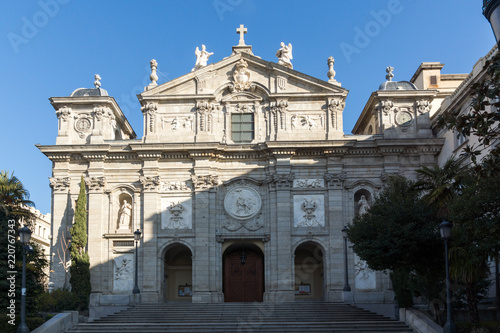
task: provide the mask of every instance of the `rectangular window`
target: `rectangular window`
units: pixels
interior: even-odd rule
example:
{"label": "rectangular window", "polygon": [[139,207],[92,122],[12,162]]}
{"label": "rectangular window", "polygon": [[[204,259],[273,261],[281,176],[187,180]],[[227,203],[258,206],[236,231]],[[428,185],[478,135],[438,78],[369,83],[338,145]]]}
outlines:
{"label": "rectangular window", "polygon": [[231,114],[231,122],[232,138],[233,142],[243,143],[244,142],[249,142],[253,141],[254,137],[254,114],[249,113],[247,114]]}

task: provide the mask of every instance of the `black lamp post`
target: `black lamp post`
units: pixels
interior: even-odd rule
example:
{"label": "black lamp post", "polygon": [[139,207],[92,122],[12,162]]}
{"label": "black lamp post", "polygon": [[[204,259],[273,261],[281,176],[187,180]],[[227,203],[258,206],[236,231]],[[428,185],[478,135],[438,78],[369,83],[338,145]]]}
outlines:
{"label": "black lamp post", "polygon": [[451,295],[450,282],[449,271],[448,248],[448,241],[451,236],[452,223],[447,221],[443,221],[439,226],[441,238],[444,240],[445,248],[445,254],[446,276],[446,285],[447,307],[447,320],[444,326],[444,333],[456,333],[456,327],[452,317]]}
{"label": "black lamp post", "polygon": [[500,0],[483,0],[483,13],[489,22],[493,30],[497,43],[498,45],[500,41]]}
{"label": "black lamp post", "polygon": [[343,291],[348,292],[352,291],[350,285],[349,287],[348,276],[348,267],[347,248],[347,232],[348,230],[346,225],[342,230],[343,237],[344,241],[344,265],[345,263],[344,272],[345,270],[344,279],[344,286]]}
{"label": "black lamp post", "polygon": [[31,231],[26,225],[19,229],[19,233],[21,244],[22,242],[23,254],[22,279],[21,300],[21,316],[20,323],[17,329],[16,333],[29,333],[30,331],[26,323],[26,250],[31,237]]}
{"label": "black lamp post", "polygon": [[140,290],[138,286],[138,242],[140,239],[141,235],[141,231],[138,229],[134,232],[135,248],[135,285],[133,291],[134,294],[139,294],[140,292]]}

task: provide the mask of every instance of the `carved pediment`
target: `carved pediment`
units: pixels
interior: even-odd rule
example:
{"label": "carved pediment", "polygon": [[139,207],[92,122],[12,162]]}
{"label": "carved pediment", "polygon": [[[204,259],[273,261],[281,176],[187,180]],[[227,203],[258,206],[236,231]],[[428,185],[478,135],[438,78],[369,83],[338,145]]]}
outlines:
{"label": "carved pediment", "polygon": [[[141,97],[147,97],[171,95],[218,95],[222,87],[229,89],[230,93],[253,93],[258,90],[262,90],[268,93],[303,93],[346,94],[348,90],[294,70],[287,70],[273,62],[264,61],[258,57],[245,53],[239,53],[212,64],[146,91],[142,93]],[[263,94],[257,92],[257,96]]]}

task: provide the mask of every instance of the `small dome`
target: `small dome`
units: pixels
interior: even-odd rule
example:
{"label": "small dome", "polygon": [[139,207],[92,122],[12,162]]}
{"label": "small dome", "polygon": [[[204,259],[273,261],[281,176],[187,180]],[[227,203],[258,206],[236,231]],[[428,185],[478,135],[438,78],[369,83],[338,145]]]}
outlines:
{"label": "small dome", "polygon": [[380,85],[378,90],[417,90],[417,88],[413,83],[406,81],[388,81],[384,82]]}
{"label": "small dome", "polygon": [[79,88],[74,91],[70,96],[71,97],[78,97],[97,96],[109,96],[107,91],[105,89],[99,88],[90,89],[84,88]]}

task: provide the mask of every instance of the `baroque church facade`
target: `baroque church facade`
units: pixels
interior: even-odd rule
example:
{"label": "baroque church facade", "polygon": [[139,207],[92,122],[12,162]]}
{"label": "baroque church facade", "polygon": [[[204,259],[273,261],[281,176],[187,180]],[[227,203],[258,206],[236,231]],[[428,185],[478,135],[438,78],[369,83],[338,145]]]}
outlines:
{"label": "baroque church facade", "polygon": [[[423,63],[410,82],[392,82],[392,69],[388,68],[387,80],[370,97],[351,135],[344,135],[342,117],[348,91],[334,78],[333,58],[329,59],[329,81],[324,81],[293,70],[286,45],[282,44],[278,63],[264,60],[252,54],[252,47],[245,44],[240,26],[240,42],[229,57],[208,66],[201,51],[197,50],[200,62],[190,73],[161,85],[157,84],[156,61],[151,61],[151,84],[138,96],[144,118],[143,137],[138,138],[114,98],[101,88],[98,76],[93,89],[77,89],[68,97],[50,98],[58,119],[58,135],[55,145],[37,146],[53,162],[52,189],[52,271],[50,279],[56,289],[68,286],[67,264],[56,255],[67,251],[67,243],[82,174],[88,191],[88,250],[91,262],[91,309],[100,314],[113,306],[124,306],[137,302],[152,303],[168,301],[211,302],[290,302],[304,300],[321,300],[330,302],[393,303],[393,293],[388,274],[371,270],[348,248],[345,254],[342,229],[367,209],[390,175],[399,174],[415,180],[418,167],[437,165],[444,141],[433,134],[430,115],[464,78],[459,76],[441,75],[437,63]],[[137,268],[134,235],[136,229],[142,232],[137,245]],[[133,294],[136,268],[140,293]]]}

